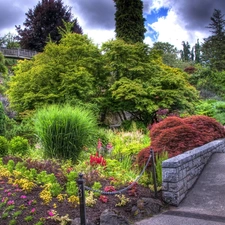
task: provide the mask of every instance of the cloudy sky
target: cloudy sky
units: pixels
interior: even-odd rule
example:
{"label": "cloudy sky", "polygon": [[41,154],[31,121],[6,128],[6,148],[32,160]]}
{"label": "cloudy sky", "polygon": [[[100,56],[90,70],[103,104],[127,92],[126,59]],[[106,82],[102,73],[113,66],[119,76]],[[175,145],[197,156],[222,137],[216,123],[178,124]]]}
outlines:
{"label": "cloudy sky", "polygon": [[[180,49],[182,41],[187,41],[193,46],[197,39],[203,40],[202,39],[210,35],[209,31],[206,27],[209,23],[214,9],[220,9],[225,15],[225,0],[143,0],[144,6],[144,17],[147,19],[145,24],[147,30],[145,40],[149,45],[156,41],[168,42]],[[114,15],[115,11],[114,2],[113,0],[62,0],[65,5],[72,7],[72,12],[75,18],[77,18],[79,23],[83,29],[83,32],[89,36],[97,45],[116,37],[114,32],[115,26]],[[10,32],[16,34],[15,25],[22,25],[25,20],[25,14],[29,8],[33,9],[40,0],[0,0],[0,37],[1,37]]]}

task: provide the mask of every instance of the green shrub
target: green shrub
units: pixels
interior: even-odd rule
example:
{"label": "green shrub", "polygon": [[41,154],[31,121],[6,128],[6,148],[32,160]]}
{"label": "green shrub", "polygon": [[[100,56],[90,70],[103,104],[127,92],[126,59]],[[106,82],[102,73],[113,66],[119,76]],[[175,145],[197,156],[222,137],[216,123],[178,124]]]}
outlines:
{"label": "green shrub", "polygon": [[8,141],[4,136],[0,136],[0,155],[1,157],[7,155],[8,151]]}
{"label": "green shrub", "polygon": [[0,135],[4,136],[5,135],[6,127],[6,116],[4,110],[4,108],[2,102],[0,102]]}
{"label": "green shrub", "polygon": [[9,143],[9,153],[13,155],[20,154],[18,155],[22,155],[26,154],[29,148],[28,140],[22,137],[18,136],[17,136],[13,138],[12,138]]}
{"label": "green shrub", "polygon": [[36,139],[37,139],[34,133],[34,127],[31,119],[24,119],[20,122],[17,121],[13,119],[6,117],[6,128],[5,137],[9,140],[16,136],[20,136],[26,139],[28,139],[30,145],[34,145],[36,143]]}
{"label": "green shrub", "polygon": [[43,148],[46,156],[51,158],[56,157],[62,159],[71,159],[74,161],[76,161],[80,153],[84,147],[95,146],[97,141],[95,137],[97,132],[97,121],[93,114],[88,110],[81,107],[72,107],[68,105],[61,106],[57,105],[54,105],[38,110],[35,116],[34,124],[36,133],[39,138]]}
{"label": "green shrub", "polygon": [[217,121],[224,125],[225,123],[225,102],[223,101],[218,101],[213,99],[209,99],[209,100],[202,101],[201,103],[196,106],[195,110],[195,114],[198,115],[203,115],[215,118]]}

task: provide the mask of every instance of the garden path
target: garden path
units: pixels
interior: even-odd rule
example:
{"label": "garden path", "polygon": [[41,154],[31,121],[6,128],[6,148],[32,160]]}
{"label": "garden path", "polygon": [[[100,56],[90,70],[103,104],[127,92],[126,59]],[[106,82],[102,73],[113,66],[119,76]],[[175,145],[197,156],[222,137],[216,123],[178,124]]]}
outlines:
{"label": "garden path", "polygon": [[177,207],[169,207],[169,209],[160,214],[148,219],[143,220],[134,224],[137,225],[182,225],[225,225],[225,153],[216,153],[212,155],[210,160],[204,169],[202,173],[192,189],[189,192],[186,197],[181,204]]}

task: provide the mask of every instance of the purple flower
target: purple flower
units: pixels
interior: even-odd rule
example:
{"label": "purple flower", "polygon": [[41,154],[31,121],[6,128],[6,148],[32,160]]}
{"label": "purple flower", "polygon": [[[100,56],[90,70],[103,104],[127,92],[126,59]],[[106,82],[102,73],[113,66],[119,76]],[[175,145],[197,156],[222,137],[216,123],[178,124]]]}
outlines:
{"label": "purple flower", "polygon": [[54,213],[51,209],[50,211],[49,209],[48,214],[50,217],[54,216]]}
{"label": "purple flower", "polygon": [[15,204],[14,200],[9,200],[7,204],[7,205],[11,205]]}
{"label": "purple flower", "polygon": [[32,208],[30,213],[32,213],[32,214],[36,212],[36,209],[34,208]]}
{"label": "purple flower", "polygon": [[21,198],[23,199],[28,198],[24,195],[21,195],[20,199]]}

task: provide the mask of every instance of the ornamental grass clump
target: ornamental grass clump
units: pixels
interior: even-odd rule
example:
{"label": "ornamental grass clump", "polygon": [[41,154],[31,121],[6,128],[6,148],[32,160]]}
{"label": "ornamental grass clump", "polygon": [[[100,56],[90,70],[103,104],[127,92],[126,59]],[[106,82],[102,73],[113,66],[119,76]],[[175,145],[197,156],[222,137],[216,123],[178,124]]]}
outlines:
{"label": "ornamental grass clump", "polygon": [[72,107],[68,105],[61,106],[57,105],[53,105],[46,108],[40,109],[36,114],[34,123],[36,132],[44,149],[46,156],[52,158],[54,157],[62,159],[71,159],[74,161],[76,161],[80,153],[85,146],[94,146],[96,133],[97,133],[97,120],[90,110],[88,110],[81,107]]}

